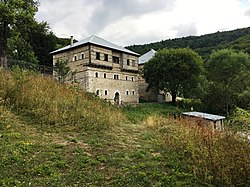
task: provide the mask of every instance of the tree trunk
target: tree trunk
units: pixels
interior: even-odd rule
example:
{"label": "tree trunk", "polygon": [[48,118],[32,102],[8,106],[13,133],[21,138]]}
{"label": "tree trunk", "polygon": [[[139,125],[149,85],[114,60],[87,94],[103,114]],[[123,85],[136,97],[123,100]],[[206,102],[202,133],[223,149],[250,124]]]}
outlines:
{"label": "tree trunk", "polygon": [[0,31],[0,66],[4,67],[2,68],[7,68],[7,52],[6,54],[7,48],[7,31],[8,27],[6,22],[3,22],[3,25],[1,30]]}
{"label": "tree trunk", "polygon": [[177,96],[176,92],[171,92],[172,98],[172,103],[175,107],[176,103],[176,100]]}

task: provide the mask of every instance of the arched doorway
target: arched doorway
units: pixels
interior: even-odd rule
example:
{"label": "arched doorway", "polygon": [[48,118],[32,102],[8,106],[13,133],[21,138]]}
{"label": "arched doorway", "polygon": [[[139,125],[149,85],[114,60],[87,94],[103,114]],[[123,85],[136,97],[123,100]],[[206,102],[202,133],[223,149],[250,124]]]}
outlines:
{"label": "arched doorway", "polygon": [[117,92],[116,91],[114,101],[118,106],[119,104],[119,99],[120,101],[119,97],[119,93]]}

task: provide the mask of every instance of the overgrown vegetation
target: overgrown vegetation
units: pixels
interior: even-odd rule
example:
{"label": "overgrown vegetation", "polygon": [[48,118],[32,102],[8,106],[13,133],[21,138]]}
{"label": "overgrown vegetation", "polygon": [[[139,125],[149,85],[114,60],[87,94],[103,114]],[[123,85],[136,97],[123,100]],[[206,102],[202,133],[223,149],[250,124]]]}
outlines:
{"label": "overgrown vegetation", "polygon": [[177,116],[182,109],[164,104],[153,104],[147,103],[135,107],[131,106],[126,107],[121,110],[87,94],[81,92],[77,86],[63,85],[50,78],[45,78],[30,72],[16,70],[12,72],[0,71],[0,186],[143,186],[250,186],[250,144],[245,138],[226,131],[222,133],[209,131],[184,122]]}
{"label": "overgrown vegetation", "polygon": [[250,129],[250,112],[249,110],[245,110],[237,107],[229,118],[228,124],[231,128],[232,130],[239,131],[247,132],[248,133]]}
{"label": "overgrown vegetation", "polygon": [[83,92],[75,85],[66,85],[61,84],[52,78],[45,78],[40,75],[27,71],[23,71],[18,68],[10,72],[0,71],[0,97],[3,103],[9,106],[17,112],[21,114],[32,116],[32,119],[35,119],[37,123],[49,125],[68,125],[73,126],[81,124],[81,128],[102,128],[108,125],[117,123],[121,120],[122,116],[120,112],[108,103],[103,102],[97,98],[93,98],[89,95]]}
{"label": "overgrown vegetation", "polygon": [[168,119],[157,120],[152,124],[154,124],[153,128],[159,132],[163,138],[165,146],[169,149],[182,161],[186,171],[192,171],[192,175],[190,176],[197,184],[204,186],[211,184],[218,186],[248,186],[249,184],[250,171],[249,166],[250,150],[249,141],[245,141],[245,139],[234,136],[230,131],[218,132],[213,132],[206,129],[197,127],[196,125],[188,124],[185,122],[178,122]]}

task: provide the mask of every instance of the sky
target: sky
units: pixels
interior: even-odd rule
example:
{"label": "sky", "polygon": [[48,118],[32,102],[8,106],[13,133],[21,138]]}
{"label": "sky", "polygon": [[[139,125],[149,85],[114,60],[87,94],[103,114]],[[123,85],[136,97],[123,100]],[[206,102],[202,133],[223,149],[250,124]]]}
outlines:
{"label": "sky", "polygon": [[126,46],[136,44],[145,44],[163,40],[189,36],[191,35],[196,36],[212,33],[219,31],[226,31],[241,28],[250,27],[250,0],[40,0],[40,4],[36,19],[39,21],[46,21],[50,26],[52,31],[59,37],[68,38],[73,35],[76,40],[81,40],[90,36],[95,35],[103,38],[121,46]]}

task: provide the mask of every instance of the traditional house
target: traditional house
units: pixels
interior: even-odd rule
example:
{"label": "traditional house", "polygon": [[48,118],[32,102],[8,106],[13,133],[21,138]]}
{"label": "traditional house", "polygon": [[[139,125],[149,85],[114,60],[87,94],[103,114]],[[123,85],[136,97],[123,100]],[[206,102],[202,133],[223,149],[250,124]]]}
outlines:
{"label": "traditional house", "polygon": [[222,121],[226,118],[223,116],[215,115],[199,112],[184,112],[183,115],[184,119],[189,122],[192,123],[193,123],[202,127],[205,127],[214,130],[222,130],[224,127],[224,122]]}
{"label": "traditional house", "polygon": [[[157,102],[168,102],[172,100],[172,98],[170,94],[169,93],[165,94],[162,92],[157,91],[159,90],[153,90],[151,89],[147,90],[148,84],[142,76],[142,73],[140,73],[139,80],[139,95],[141,100]],[[149,61],[155,55],[156,51],[153,49],[152,49],[143,55],[139,57],[139,69],[141,72],[143,68],[145,63]]]}
{"label": "traditional house", "polygon": [[60,59],[68,60],[68,66],[76,73],[74,78],[85,91],[94,93],[101,98],[105,100],[119,104],[134,103],[139,103],[138,86],[138,60],[139,54],[112,43],[96,36],[91,36],[73,44],[73,37],[71,37],[71,44],[67,46],[52,52],[53,58],[53,66]]}

